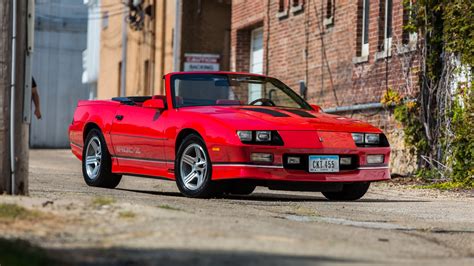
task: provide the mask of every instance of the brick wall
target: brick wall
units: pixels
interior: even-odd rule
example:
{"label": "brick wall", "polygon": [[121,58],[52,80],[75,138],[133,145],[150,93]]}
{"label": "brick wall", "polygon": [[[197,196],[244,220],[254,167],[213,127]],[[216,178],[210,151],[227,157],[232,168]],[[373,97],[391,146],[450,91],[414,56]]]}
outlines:
{"label": "brick wall", "polygon": [[[281,80],[299,92],[299,81],[305,80],[308,89],[307,98],[310,103],[318,104],[325,108],[365,103],[380,102],[381,97],[388,88],[397,90],[404,94],[413,94],[417,87],[418,79],[416,71],[419,66],[417,55],[406,47],[402,47],[403,29],[403,11],[402,0],[393,0],[392,39],[391,56],[382,56],[380,49],[383,38],[383,13],[385,0],[370,1],[369,31],[369,52],[366,58],[360,57],[362,26],[362,0],[336,0],[332,23],[327,18],[327,0],[311,0],[299,1],[302,5],[302,10],[294,12],[292,1],[283,12],[279,12],[279,0],[261,1],[235,0],[232,3],[231,48],[231,69],[237,71],[248,71],[250,48],[250,30],[260,26],[264,27],[264,66],[264,72]],[[403,152],[404,148],[401,141],[400,125],[395,124],[391,110],[368,110],[357,113],[343,113],[344,116],[355,116],[381,127],[387,134],[392,143],[397,143],[393,153]],[[397,172],[406,172],[406,169],[397,168]]]}
{"label": "brick wall", "polygon": [[199,1],[184,1],[183,10],[181,57],[181,69],[184,69],[184,53],[203,53],[216,54],[220,55],[220,70],[229,71],[229,43],[230,27],[231,5],[229,0],[222,1],[214,0],[203,0]]}

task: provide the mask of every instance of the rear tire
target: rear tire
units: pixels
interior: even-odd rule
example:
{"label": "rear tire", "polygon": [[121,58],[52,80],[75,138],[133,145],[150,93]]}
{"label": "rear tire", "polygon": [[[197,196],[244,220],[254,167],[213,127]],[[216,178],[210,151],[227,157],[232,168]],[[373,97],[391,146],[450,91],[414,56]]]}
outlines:
{"label": "rear tire", "polygon": [[120,183],[122,177],[121,175],[113,174],[111,170],[112,162],[105,140],[100,130],[94,128],[87,135],[82,155],[82,170],[84,179],[87,185],[95,187],[114,188]]}
{"label": "rear tire", "polygon": [[335,201],[353,201],[357,200],[361,198],[365,195],[369,188],[370,184],[369,182],[362,182],[358,183],[344,184],[343,187],[342,191],[336,192],[322,192],[322,193],[328,200]]}
{"label": "rear tire", "polygon": [[218,188],[215,182],[211,181],[212,171],[212,167],[209,155],[205,144],[201,137],[195,134],[191,134],[184,138],[184,139],[179,147],[175,162],[175,176],[177,187],[184,196],[194,198],[208,198],[218,196],[223,193]]}

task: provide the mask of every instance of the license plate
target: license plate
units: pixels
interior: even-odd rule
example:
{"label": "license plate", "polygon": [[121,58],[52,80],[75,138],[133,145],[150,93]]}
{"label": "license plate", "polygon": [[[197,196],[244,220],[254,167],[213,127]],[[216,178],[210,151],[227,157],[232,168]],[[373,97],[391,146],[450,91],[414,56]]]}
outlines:
{"label": "license plate", "polygon": [[309,172],[315,173],[334,172],[339,172],[339,156],[335,155],[313,155],[309,156]]}

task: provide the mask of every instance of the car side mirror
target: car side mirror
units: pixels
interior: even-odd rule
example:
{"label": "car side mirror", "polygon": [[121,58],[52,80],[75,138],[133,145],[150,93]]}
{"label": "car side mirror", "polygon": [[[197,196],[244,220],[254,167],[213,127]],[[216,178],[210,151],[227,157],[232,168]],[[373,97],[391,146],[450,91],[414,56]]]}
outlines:
{"label": "car side mirror", "polygon": [[161,99],[149,99],[151,100],[147,100],[143,103],[143,107],[148,108],[161,109],[159,110],[165,109],[165,104],[163,100]]}
{"label": "car side mirror", "polygon": [[311,104],[311,107],[317,112],[322,112],[322,109],[319,105]]}

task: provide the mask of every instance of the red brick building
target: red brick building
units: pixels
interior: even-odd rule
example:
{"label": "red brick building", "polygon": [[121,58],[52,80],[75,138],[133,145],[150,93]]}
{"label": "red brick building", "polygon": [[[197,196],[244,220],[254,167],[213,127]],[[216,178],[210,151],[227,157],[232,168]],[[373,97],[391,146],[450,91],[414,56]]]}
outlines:
{"label": "red brick building", "polygon": [[395,172],[404,173],[407,169],[399,168],[407,154],[403,150],[401,131],[394,120],[392,110],[381,108],[380,99],[388,88],[411,95],[418,85],[416,70],[420,68],[416,52],[417,35],[406,32],[403,26],[410,11],[402,5],[403,0],[262,0],[258,1],[242,0],[232,0],[231,42],[231,70],[261,73],[279,78],[299,93],[301,84],[307,88],[306,96],[309,102],[319,104],[329,112],[337,112],[342,115],[356,117],[378,125],[387,133],[394,149],[394,160],[392,165]]}

